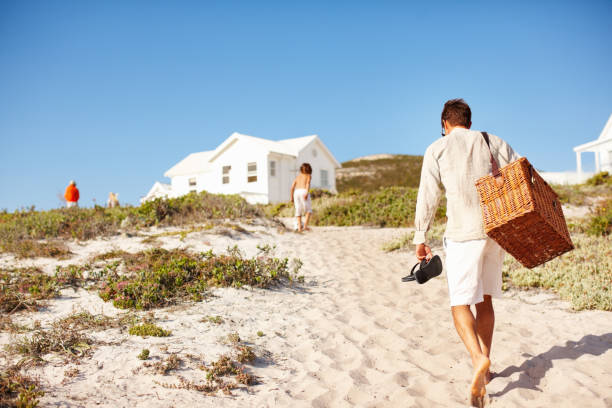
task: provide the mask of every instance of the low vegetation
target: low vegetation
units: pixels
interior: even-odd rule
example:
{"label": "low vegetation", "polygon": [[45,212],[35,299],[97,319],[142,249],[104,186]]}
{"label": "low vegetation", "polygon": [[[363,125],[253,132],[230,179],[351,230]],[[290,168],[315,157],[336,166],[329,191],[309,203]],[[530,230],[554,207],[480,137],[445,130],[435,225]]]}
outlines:
{"label": "low vegetation", "polygon": [[12,313],[23,309],[36,310],[40,305],[40,300],[54,298],[59,294],[60,285],[57,279],[43,273],[40,269],[32,267],[27,268],[0,269],[0,311],[4,313]]}
{"label": "low vegetation", "polygon": [[72,253],[64,242],[58,240],[54,240],[47,242],[41,242],[37,240],[29,239],[23,239],[25,240],[8,241],[0,243],[0,251],[13,253],[18,258],[29,258],[42,257],[62,259],[67,259],[71,257]]}
{"label": "low vegetation", "polygon": [[142,349],[138,356],[137,355],[138,359],[143,360],[148,360],[150,353],[149,349]]}
{"label": "low vegetation", "polygon": [[285,283],[291,284],[296,280],[302,280],[298,273],[302,263],[296,260],[291,268],[287,258],[281,259],[271,256],[272,247],[260,247],[260,255],[254,258],[245,258],[237,247],[228,249],[226,254],[217,255],[210,251],[198,254],[193,254],[183,250],[168,250],[157,248],[133,254],[121,254],[127,274],[120,274],[115,271],[109,273],[99,292],[101,298],[114,304],[118,308],[148,309],[173,304],[180,300],[202,300],[210,287],[221,286],[229,286],[239,288],[245,286],[264,288]]}
{"label": "low vegetation", "polygon": [[93,332],[115,328],[123,329],[130,325],[134,325],[144,319],[132,314],[125,314],[114,317],[102,315],[94,315],[86,311],[74,313],[66,317],[53,322],[49,327],[44,328],[37,324],[33,327],[20,331],[27,333],[15,338],[6,348],[7,352],[21,355],[25,360],[35,362],[44,362],[43,357],[51,352],[73,360],[90,354],[97,342],[89,335]]}
{"label": "low vegetation", "polygon": [[528,269],[523,267],[511,257],[507,256],[503,270],[504,284],[505,288],[515,287],[524,289],[535,288],[549,289],[558,294],[561,299],[570,301],[574,310],[593,309],[612,311],[612,240],[610,236],[599,237],[575,232],[572,237],[576,249],[557,258],[539,267]]}
{"label": "low vegetation", "polygon": [[[234,346],[233,352],[221,355],[218,359],[208,364],[202,362],[198,362],[198,368],[206,372],[206,376],[205,380],[198,382],[188,380],[181,376],[177,376],[179,383],[157,383],[165,388],[193,390],[201,392],[209,395],[213,395],[219,391],[231,396],[231,391],[241,386],[249,386],[257,383],[257,379],[247,371],[246,365],[254,362],[257,357],[251,347],[238,342]],[[145,363],[146,367],[163,364],[162,361],[154,364],[150,363]],[[158,371],[158,373],[167,374],[167,370],[163,373]],[[233,382],[227,381],[233,378]],[[181,363],[184,360],[178,359]]]}
{"label": "low vegetation", "polygon": [[[397,250],[408,250],[414,253],[415,247],[412,243],[414,232],[408,232],[388,242],[383,243],[381,249],[386,252],[391,252]],[[443,244],[443,237],[446,225],[440,222],[435,223],[427,233],[427,243],[432,248],[440,248]]]}
{"label": "low vegetation", "polygon": [[539,267],[528,269],[523,267],[508,255],[503,268],[504,287],[533,288],[549,289],[559,294],[562,299],[570,301],[574,310],[593,309],[612,311],[612,235],[611,237],[612,212],[610,208],[612,201],[609,199],[600,203],[592,214],[582,219],[572,221],[568,224],[575,249]]}
{"label": "low vegetation", "polygon": [[7,367],[0,368],[0,407],[33,408],[38,406],[39,400],[45,393],[40,390],[40,386],[36,380],[21,373],[20,367],[12,365]]}
{"label": "low vegetation", "polygon": [[170,336],[172,332],[164,329],[152,323],[142,323],[144,324],[137,325],[130,327],[129,332],[130,335],[134,335],[144,337],[152,336],[153,337],[166,337]]}
{"label": "low vegetation", "polygon": [[41,328],[34,330],[31,334],[22,336],[8,346],[6,351],[19,354],[28,359],[35,361],[42,361],[44,355],[51,353],[56,353],[68,357],[81,357],[85,355],[90,351],[94,341],[80,330],[63,330],[59,325],[55,325],[48,329]]}
{"label": "low vegetation", "polygon": [[[220,195],[201,192],[170,199],[157,199],[135,207],[104,208],[99,206],[88,208],[59,209],[46,211],[37,211],[33,208],[11,213],[5,211],[0,213],[0,251],[13,253],[22,257],[44,256],[65,257],[70,254],[66,247],[54,241],[54,239],[74,239],[85,240],[117,234],[120,229],[136,229],[157,225],[174,226],[204,223],[210,220],[254,218],[264,215],[260,208],[249,204],[239,195]],[[39,240],[51,240],[45,243]]]}
{"label": "low vegetation", "polygon": [[143,367],[147,368],[151,371],[157,374],[166,375],[171,371],[176,369],[180,367],[183,361],[176,353],[172,353],[165,358],[159,361],[155,362],[147,362],[143,363]]}
{"label": "low vegetation", "polygon": [[422,164],[422,156],[400,155],[393,155],[390,157],[385,157],[372,160],[353,160],[342,163],[342,168],[337,171],[337,177],[336,182],[337,190],[341,193],[356,190],[367,192],[372,192],[387,187],[418,187],[420,179],[420,175]]}
{"label": "low vegetation", "polygon": [[564,204],[568,204],[576,206],[589,205],[595,205],[599,200],[612,199],[612,177],[606,172],[602,172],[594,175],[583,184],[577,185],[553,185],[552,187],[558,195],[560,200]]}

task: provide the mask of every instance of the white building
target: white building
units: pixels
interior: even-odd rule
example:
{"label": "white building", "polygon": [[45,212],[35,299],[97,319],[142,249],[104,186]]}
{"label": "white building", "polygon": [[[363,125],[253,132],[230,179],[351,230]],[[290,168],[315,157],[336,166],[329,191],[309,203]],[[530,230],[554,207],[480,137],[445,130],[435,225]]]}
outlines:
{"label": "white building", "polygon": [[[584,182],[595,174],[604,171],[612,172],[612,114],[608,120],[598,139],[575,147],[577,168],[576,172],[547,172],[541,173],[542,177],[550,183],[561,184],[578,184]],[[595,172],[584,172],[582,168],[582,159],[581,154],[584,152],[592,152],[595,156]]]}
{"label": "white building", "polygon": [[177,197],[193,191],[198,192],[205,190],[212,193],[229,194],[239,194],[251,203],[272,203],[289,201],[291,185],[303,162],[309,163],[313,169],[311,187],[326,189],[336,193],[335,170],[341,166],[317,135],[277,141],[273,141],[237,133],[233,134],[214,150],[195,153],[189,155],[163,174],[172,180],[170,185],[156,182],[149,192],[141,201],[146,201],[161,197]]}

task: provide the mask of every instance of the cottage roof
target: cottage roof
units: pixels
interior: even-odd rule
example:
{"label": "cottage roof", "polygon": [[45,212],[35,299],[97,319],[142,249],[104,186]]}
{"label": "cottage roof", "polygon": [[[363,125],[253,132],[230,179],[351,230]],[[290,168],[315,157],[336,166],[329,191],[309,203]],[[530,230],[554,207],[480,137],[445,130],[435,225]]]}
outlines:
{"label": "cottage roof", "polygon": [[209,159],[215,151],[203,151],[205,152],[192,153],[164,173],[164,177],[172,177],[176,176],[197,174],[204,173],[210,170]]}
{"label": "cottage roof", "polygon": [[317,135],[313,135],[277,141],[270,140],[234,132],[222,143],[214,151],[207,151],[191,154],[164,173],[164,176],[171,178],[176,176],[206,173],[212,169],[212,163],[233,145],[239,141],[250,143],[255,147],[270,153],[275,153],[288,156],[297,157],[302,149],[309,145],[313,141],[317,140],[320,146],[330,158],[337,169],[342,166],[320,140]]}
{"label": "cottage roof", "polygon": [[599,150],[596,148],[601,148],[602,145],[607,145],[612,143],[612,114],[611,114],[598,139],[578,146],[574,147],[575,152],[592,151]]}
{"label": "cottage roof", "polygon": [[295,155],[290,150],[276,142],[269,140],[248,135],[246,135],[235,132],[222,143],[214,150],[208,160],[212,162],[216,159],[233,145],[240,140],[250,143],[259,148],[268,151],[291,156]]}
{"label": "cottage roof", "polygon": [[287,150],[292,152],[292,155],[297,156],[301,150],[309,144],[314,140],[317,139],[317,135],[306,136],[302,137],[287,139],[277,141],[276,143],[282,146]]}

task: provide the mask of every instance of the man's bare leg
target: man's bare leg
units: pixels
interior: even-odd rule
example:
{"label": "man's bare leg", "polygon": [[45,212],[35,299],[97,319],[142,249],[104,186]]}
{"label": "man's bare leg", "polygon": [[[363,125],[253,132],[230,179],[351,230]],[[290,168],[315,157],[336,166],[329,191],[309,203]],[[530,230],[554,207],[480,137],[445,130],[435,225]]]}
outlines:
{"label": "man's bare leg", "polygon": [[485,383],[486,385],[486,377],[490,364],[490,360],[482,351],[476,329],[476,320],[473,315],[469,305],[451,306],[454,323],[457,331],[459,335],[471,356],[474,372],[473,379],[470,388],[470,401],[473,406],[480,407],[484,406],[484,401],[486,394]]}
{"label": "man's bare leg", "polygon": [[312,214],[311,212],[307,212],[305,216],[304,229],[305,230],[309,231],[311,229],[309,228],[308,227],[308,223],[309,225],[310,218]]}
{"label": "man's bare leg", "polygon": [[[476,329],[482,353],[490,359],[490,355],[495,319],[494,311],[492,303],[492,299],[490,295],[484,295],[484,301],[480,303],[476,304]],[[486,383],[490,382],[491,375],[489,370],[486,377]]]}
{"label": "man's bare leg", "polygon": [[301,216],[297,216],[297,220],[298,232],[301,232],[302,230]]}

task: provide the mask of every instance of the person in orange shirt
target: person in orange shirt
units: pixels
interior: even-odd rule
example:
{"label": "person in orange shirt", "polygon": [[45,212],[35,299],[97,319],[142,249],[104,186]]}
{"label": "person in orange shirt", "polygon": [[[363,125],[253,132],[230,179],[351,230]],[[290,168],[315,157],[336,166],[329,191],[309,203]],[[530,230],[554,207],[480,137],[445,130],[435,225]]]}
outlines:
{"label": "person in orange shirt", "polygon": [[64,197],[66,201],[66,204],[67,208],[78,207],[79,194],[79,190],[76,187],[76,182],[73,180],[71,180],[68,187],[66,189]]}

